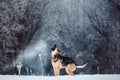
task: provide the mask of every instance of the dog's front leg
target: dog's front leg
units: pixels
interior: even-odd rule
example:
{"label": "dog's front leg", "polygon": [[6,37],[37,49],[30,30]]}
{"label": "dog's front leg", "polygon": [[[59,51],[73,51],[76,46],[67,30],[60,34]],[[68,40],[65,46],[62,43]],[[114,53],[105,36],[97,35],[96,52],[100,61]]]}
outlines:
{"label": "dog's front leg", "polygon": [[60,68],[56,67],[58,68],[54,68],[54,76],[58,76],[60,73]]}

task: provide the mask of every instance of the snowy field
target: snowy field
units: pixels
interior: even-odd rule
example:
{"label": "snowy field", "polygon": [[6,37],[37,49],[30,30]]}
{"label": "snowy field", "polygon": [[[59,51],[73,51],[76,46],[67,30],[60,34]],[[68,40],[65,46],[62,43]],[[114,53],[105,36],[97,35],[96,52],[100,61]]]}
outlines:
{"label": "snowy field", "polygon": [[0,80],[120,80],[120,75],[83,75],[69,76],[59,76],[55,77],[51,76],[20,76],[14,75],[16,76],[12,75],[0,75]]}

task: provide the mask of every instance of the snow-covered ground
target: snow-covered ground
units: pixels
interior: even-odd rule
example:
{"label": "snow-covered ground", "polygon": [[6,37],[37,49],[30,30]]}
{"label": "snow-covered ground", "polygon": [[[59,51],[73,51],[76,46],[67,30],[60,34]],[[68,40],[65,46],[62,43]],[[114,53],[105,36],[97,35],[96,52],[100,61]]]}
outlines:
{"label": "snow-covered ground", "polygon": [[59,76],[55,77],[51,76],[24,76],[10,75],[0,75],[0,80],[120,80],[120,75],[82,75],[70,76],[66,75],[68,76]]}

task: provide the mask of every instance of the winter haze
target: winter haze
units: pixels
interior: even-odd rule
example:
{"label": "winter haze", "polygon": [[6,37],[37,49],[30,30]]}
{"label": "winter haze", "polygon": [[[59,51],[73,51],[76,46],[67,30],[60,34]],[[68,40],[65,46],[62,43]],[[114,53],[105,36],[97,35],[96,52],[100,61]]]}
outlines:
{"label": "winter haze", "polygon": [[[120,74],[120,0],[0,0],[0,74],[18,74],[17,67],[18,62],[22,62],[22,66],[21,73],[23,75],[53,75],[53,69],[51,63],[51,52],[50,48],[56,43],[61,51],[61,54],[65,56],[71,57],[77,64],[81,64],[88,60],[89,60],[89,64],[83,69],[78,69],[73,73],[78,74]],[[61,70],[61,75],[66,75],[65,69]]]}

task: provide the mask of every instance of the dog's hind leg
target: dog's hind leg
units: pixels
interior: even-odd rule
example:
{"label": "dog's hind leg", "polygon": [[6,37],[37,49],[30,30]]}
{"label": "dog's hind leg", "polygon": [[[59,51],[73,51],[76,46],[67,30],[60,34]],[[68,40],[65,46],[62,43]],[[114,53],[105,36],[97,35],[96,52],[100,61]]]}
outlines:
{"label": "dog's hind leg", "polygon": [[70,64],[66,67],[66,71],[69,75],[74,76],[75,74],[73,72],[76,68],[74,64]]}
{"label": "dog's hind leg", "polygon": [[66,68],[66,71],[69,75],[74,76],[74,74],[72,70],[68,68]]}

